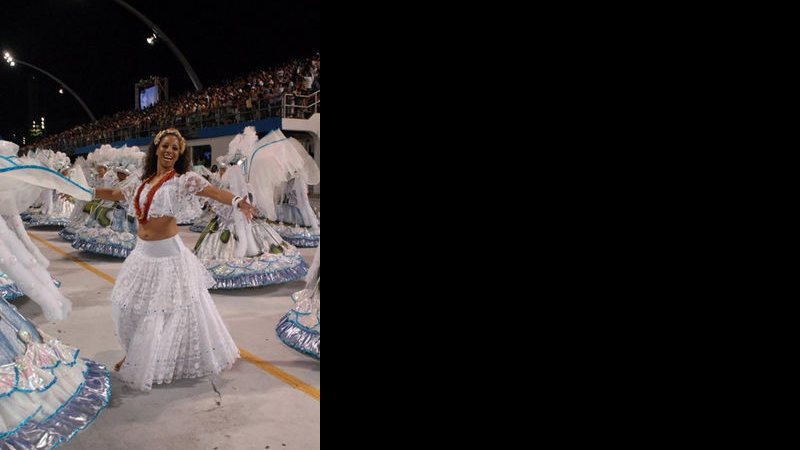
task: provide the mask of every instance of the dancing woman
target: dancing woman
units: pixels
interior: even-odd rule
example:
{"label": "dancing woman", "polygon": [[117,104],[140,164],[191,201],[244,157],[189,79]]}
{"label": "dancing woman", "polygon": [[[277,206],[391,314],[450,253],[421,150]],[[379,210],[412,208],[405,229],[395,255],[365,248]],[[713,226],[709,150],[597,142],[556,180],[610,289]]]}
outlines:
{"label": "dancing woman", "polygon": [[238,349],[225,326],[208,292],[215,280],[192,252],[186,248],[178,235],[176,216],[183,204],[197,195],[239,208],[249,220],[255,209],[246,200],[213,186],[200,175],[191,171],[191,155],[186,152],[186,142],[177,129],[167,129],[157,134],[147,154],[141,183],[122,189],[96,188],[95,197],[115,201],[127,199],[133,203],[139,225],[137,246],[124,263],[112,293],[113,318],[121,345],[127,354],[115,367],[123,381],[134,388],[149,391],[153,384],[169,383],[178,379],[201,377],[218,373],[232,366],[239,355]]}

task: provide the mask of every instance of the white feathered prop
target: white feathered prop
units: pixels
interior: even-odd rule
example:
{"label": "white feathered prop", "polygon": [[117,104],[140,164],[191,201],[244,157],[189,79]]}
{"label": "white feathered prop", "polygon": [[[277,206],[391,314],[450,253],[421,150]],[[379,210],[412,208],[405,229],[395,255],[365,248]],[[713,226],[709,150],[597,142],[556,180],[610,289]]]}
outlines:
{"label": "white feathered prop", "polygon": [[[32,242],[25,231],[19,213],[28,208],[44,189],[54,189],[86,201],[91,200],[91,190],[79,181],[85,181],[81,170],[76,171],[75,180],[68,179],[58,172],[46,166],[41,160],[27,157],[23,158],[16,157],[18,147],[14,144],[0,141],[0,222],[0,270],[7,273],[29,297],[41,306],[46,318],[51,321],[64,320],[71,310],[71,302],[56,289],[49,274],[46,269],[48,262]],[[44,152],[34,153],[34,157],[47,155],[47,162],[53,154]]]}
{"label": "white feathered prop", "polygon": [[305,219],[306,215],[313,228],[318,228],[315,215],[307,201],[307,185],[317,185],[320,181],[320,171],[316,163],[301,144],[295,138],[288,138],[279,130],[274,130],[261,139],[251,145],[255,130],[248,126],[237,145],[242,148],[246,160],[244,164],[248,185],[255,198],[256,205],[266,217],[272,220],[277,220],[276,204],[280,201],[285,186],[288,181],[299,176],[299,188],[303,189],[303,200],[298,205]]}

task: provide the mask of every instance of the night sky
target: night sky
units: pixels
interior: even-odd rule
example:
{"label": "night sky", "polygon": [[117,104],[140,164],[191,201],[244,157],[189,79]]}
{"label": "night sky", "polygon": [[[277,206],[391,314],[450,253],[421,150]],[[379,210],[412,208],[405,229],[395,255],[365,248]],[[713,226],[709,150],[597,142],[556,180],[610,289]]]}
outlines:
{"label": "night sky", "polygon": [[[152,33],[142,21],[112,0],[2,0],[0,7],[0,52],[11,51],[14,57],[47,70],[72,88],[86,103],[98,119],[115,112],[134,108],[134,84],[152,74],[169,78],[171,98],[194,88],[178,60],[163,41],[152,47],[145,40]],[[321,0],[229,0],[213,1],[201,7],[199,0],[126,0],[166,33],[188,59],[204,86],[208,86],[297,58],[307,58],[320,50]],[[90,120],[79,104],[69,93],[58,95],[59,84],[29,68],[20,66],[12,68],[0,59],[0,133],[5,139],[30,128],[28,102],[32,76],[37,78],[49,135]]]}

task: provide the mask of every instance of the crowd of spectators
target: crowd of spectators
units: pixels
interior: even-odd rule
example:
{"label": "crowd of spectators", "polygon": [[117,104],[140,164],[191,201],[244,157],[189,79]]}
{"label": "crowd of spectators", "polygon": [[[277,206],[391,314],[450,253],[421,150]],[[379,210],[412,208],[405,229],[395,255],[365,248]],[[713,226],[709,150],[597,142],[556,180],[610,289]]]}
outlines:
{"label": "crowd of spectators", "polygon": [[[308,107],[312,101],[307,96],[320,90],[320,54],[310,58],[292,61],[281,66],[257,71],[245,76],[197,91],[192,91],[167,101],[163,101],[148,109],[124,111],[103,118],[93,123],[87,123],[45,138],[35,143],[35,147],[66,151],[82,146],[107,143],[152,135],[159,130],[169,127],[176,127],[189,134],[194,130],[205,127],[235,123],[272,117],[307,117],[315,110]],[[317,94],[316,112],[320,111]],[[289,106],[284,108],[284,98]]]}

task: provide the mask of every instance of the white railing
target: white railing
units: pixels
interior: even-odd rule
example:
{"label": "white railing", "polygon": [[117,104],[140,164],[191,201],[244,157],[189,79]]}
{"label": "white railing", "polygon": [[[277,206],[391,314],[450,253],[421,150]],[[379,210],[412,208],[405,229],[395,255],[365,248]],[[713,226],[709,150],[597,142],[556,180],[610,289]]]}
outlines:
{"label": "white railing", "polygon": [[308,118],[315,113],[320,112],[320,106],[321,102],[320,97],[320,90],[308,95],[303,95],[285,94],[283,98],[282,118]]}

